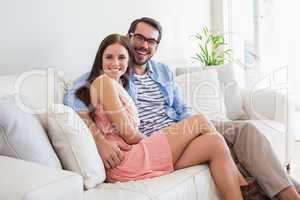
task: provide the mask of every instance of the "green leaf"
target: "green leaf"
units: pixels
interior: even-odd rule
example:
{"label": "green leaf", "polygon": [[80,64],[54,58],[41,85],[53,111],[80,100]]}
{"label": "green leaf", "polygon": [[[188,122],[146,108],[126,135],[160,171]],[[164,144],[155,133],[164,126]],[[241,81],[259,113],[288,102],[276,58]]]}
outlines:
{"label": "green leaf", "polygon": [[195,36],[195,38],[199,39],[200,41],[204,38],[200,35],[202,34],[197,33]]}
{"label": "green leaf", "polygon": [[205,44],[203,48],[200,44],[199,46],[201,50],[202,55],[205,61],[206,60],[207,60],[209,55],[208,54],[207,47]]}
{"label": "green leaf", "polygon": [[196,33],[194,36],[198,43],[199,49],[198,51],[193,58],[194,59],[205,65],[211,66],[212,65],[218,65],[222,64],[226,61],[231,59],[232,61],[232,50],[227,48],[227,43],[225,43],[224,34],[222,33],[209,31],[207,27],[203,27],[200,33]]}
{"label": "green leaf", "polygon": [[206,26],[203,28],[203,32],[206,37],[208,37],[209,33],[208,28]]}

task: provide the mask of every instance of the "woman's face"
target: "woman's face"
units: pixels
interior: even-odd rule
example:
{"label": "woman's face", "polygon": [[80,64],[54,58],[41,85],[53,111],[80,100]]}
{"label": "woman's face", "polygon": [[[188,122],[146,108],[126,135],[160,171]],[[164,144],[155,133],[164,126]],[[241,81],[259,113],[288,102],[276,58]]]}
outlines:
{"label": "woman's face", "polygon": [[117,43],[109,46],[104,50],[102,61],[103,65],[103,70],[105,74],[114,79],[117,80],[126,72],[128,65],[129,55],[127,49],[123,46]]}

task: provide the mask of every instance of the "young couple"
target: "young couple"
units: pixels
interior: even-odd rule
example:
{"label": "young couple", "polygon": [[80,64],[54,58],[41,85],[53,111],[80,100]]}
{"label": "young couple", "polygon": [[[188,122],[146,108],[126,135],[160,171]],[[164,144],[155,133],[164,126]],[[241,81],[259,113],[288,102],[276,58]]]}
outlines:
{"label": "young couple", "polygon": [[[159,23],[150,18],[142,18],[134,21],[128,32],[128,37],[113,34],[106,37],[101,43],[91,72],[79,78],[65,96],[65,103],[75,109],[86,122],[93,133],[98,149],[106,167],[108,182],[144,179],[158,176],[169,173],[174,170],[208,162],[215,184],[225,199],[262,199],[257,193],[255,197],[249,197],[245,192],[242,196],[241,189],[247,188],[247,182],[239,172],[234,163],[224,139],[204,116],[200,114],[192,114],[190,108],[184,104],[174,80],[173,75],[166,65],[154,62],[151,58],[154,54],[160,41],[162,32]],[[251,148],[266,148],[270,155],[262,155],[266,158],[254,158],[249,150],[241,151],[239,158],[249,158],[250,160],[244,159],[242,163],[248,166],[253,165],[253,161],[264,159],[271,163],[270,168],[264,168],[259,165],[254,169],[249,171],[260,183],[270,197],[276,196],[282,199],[300,199],[298,194],[284,170],[280,165],[273,153],[265,138],[261,136],[255,128],[248,124],[246,126],[252,130],[254,137],[260,138],[260,142]],[[244,142],[247,148],[246,141],[242,137],[239,146]],[[246,134],[250,144],[254,140]],[[266,176],[268,174],[268,180],[259,176]],[[244,134],[238,133],[239,136]]]}

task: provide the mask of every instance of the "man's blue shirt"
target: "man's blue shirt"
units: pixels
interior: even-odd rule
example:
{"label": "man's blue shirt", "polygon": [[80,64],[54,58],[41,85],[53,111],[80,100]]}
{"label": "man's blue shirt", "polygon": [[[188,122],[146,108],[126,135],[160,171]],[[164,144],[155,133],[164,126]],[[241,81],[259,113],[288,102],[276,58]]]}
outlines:
{"label": "man's blue shirt", "polygon": [[[170,118],[176,121],[180,121],[192,115],[193,113],[191,108],[185,103],[177,85],[175,81],[174,75],[167,65],[150,60],[147,64],[147,69],[149,73],[150,78],[159,84],[161,90],[165,97],[167,114]],[[72,86],[67,91],[64,97],[64,104],[65,104],[73,108],[76,112],[83,111],[88,111],[87,106],[80,100],[75,96],[76,90],[82,86],[87,85],[86,81],[90,73],[86,73],[74,81]],[[130,96],[131,96],[135,103],[137,103],[137,92],[136,88],[134,84],[134,79],[136,78],[133,74],[129,83],[128,92]]]}

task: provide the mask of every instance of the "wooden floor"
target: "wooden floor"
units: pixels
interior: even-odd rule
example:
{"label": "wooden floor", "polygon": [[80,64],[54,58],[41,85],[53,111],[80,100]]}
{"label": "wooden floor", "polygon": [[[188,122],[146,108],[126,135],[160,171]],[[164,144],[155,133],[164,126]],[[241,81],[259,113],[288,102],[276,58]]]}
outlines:
{"label": "wooden floor", "polygon": [[298,142],[295,142],[294,146],[292,159],[290,172],[291,176],[295,178],[300,182],[300,141],[296,141]]}

